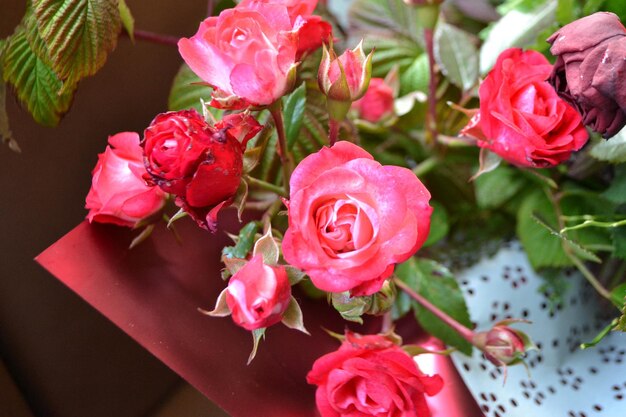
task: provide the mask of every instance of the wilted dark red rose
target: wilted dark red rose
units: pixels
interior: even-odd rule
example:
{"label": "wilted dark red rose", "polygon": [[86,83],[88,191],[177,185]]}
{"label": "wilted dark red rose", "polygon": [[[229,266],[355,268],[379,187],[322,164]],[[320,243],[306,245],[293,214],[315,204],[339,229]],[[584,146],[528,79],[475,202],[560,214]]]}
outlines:
{"label": "wilted dark red rose", "polygon": [[146,180],[157,185],[163,190],[176,196],[176,204],[181,207],[203,228],[215,231],[217,211],[230,203],[239,186],[243,167],[243,154],[246,142],[262,128],[254,118],[246,114],[236,114],[227,116],[212,127],[194,109],[159,114],[145,131],[143,140],[141,144],[144,150],[144,163],[148,174]]}
{"label": "wilted dark red rose", "polygon": [[588,135],[581,123],[581,118],[574,108],[559,97],[553,87],[546,81],[551,71],[552,67],[545,57],[536,51],[523,51],[517,48],[511,48],[501,53],[493,68],[479,87],[480,110],[460,133],[476,138],[478,146],[489,149],[511,163],[519,166],[544,167],[556,165],[568,159],[573,151],[578,150],[587,142]]}
{"label": "wilted dark red rose", "polygon": [[322,417],[340,417],[344,416],[359,417],[427,417],[431,415],[425,397],[437,394],[443,388],[443,381],[439,375],[428,376],[422,373],[411,356],[387,338],[377,335],[360,336],[349,332],[339,350],[318,358],[307,376],[308,383],[317,385],[316,403]]}
{"label": "wilted dark red rose", "polygon": [[552,44],[550,51],[557,59],[549,81],[556,89],[559,95],[576,107],[583,117],[583,123],[606,138],[614,136],[626,123],[626,30],[615,13],[599,12],[568,24],[553,34],[547,41]]}

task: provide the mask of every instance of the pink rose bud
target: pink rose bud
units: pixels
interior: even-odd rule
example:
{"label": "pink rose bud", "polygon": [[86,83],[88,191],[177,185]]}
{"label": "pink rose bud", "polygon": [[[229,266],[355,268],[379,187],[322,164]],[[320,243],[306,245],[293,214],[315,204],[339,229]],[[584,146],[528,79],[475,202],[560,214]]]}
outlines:
{"label": "pink rose bud", "polygon": [[386,83],[384,79],[380,78],[372,78],[366,93],[363,97],[352,104],[352,109],[356,111],[357,118],[373,123],[382,122],[394,115],[394,104],[395,96],[394,89]]}
{"label": "pink rose bud", "polygon": [[474,345],[482,350],[487,359],[497,366],[512,365],[521,361],[527,350],[533,347],[532,343],[526,334],[520,331],[507,326],[507,324],[513,322],[510,320],[497,323],[492,329],[486,332],[479,332],[474,335]]}
{"label": "pink rose bud", "polygon": [[243,108],[247,106],[262,106],[271,104],[291,90],[295,82],[297,61],[304,52],[318,47],[330,35],[331,27],[320,19],[309,15],[316,3],[312,1],[299,2],[291,0],[246,0],[236,7],[222,11],[219,16],[212,16],[202,22],[197,33],[192,38],[182,38],[178,44],[180,54],[193,71],[202,79],[214,88],[212,106],[220,108]]}
{"label": "pink rose bud", "polygon": [[118,225],[132,227],[161,210],[165,202],[166,194],[157,187],[151,187],[147,185],[143,178],[146,172],[143,162],[142,150],[139,144],[139,134],[132,132],[123,132],[109,137],[107,146],[104,153],[100,154],[96,165],[92,172],[92,184],[86,199],[86,207],[89,211],[87,218],[90,222],[112,223]]}
{"label": "pink rose bud", "polygon": [[318,73],[318,83],[321,91],[328,97],[328,108],[331,119],[338,120],[343,120],[348,112],[351,103],[359,99],[366,93],[371,77],[373,52],[366,56],[363,50],[361,41],[355,49],[346,51],[338,57],[332,48],[328,49],[324,46],[322,59]]}
{"label": "pink rose bud", "polygon": [[428,376],[421,372],[413,358],[398,346],[384,336],[376,335],[362,336],[348,332],[344,341],[339,349],[317,359],[307,377],[307,383],[317,385],[316,398],[317,407],[322,417],[356,416],[361,417],[430,417],[431,415],[425,397],[436,395],[443,387],[443,379],[438,375]]}
{"label": "pink rose bud", "polygon": [[488,149],[514,165],[534,167],[547,167],[556,165],[567,160],[573,151],[579,150],[588,141],[588,135],[576,110],[558,96],[555,90],[546,80],[550,74],[552,67],[545,57],[536,51],[511,48],[501,53],[494,67],[481,84],[479,88],[480,110],[460,133],[476,138],[478,146]]}
{"label": "pink rose bud", "polygon": [[248,330],[253,330],[268,327],[281,321],[283,314],[289,305],[291,296],[291,289],[285,268],[281,266],[271,266],[263,263],[263,258],[260,254],[255,256],[231,277],[226,292],[226,302],[231,312],[233,321],[238,325]]}
{"label": "pink rose bud", "polygon": [[561,97],[576,107],[583,117],[583,123],[606,138],[612,137],[626,125],[626,40],[626,30],[615,13],[599,12],[575,21],[558,30],[547,41],[552,44],[550,51],[557,59],[549,79],[550,83],[555,87]]}
{"label": "pink rose bud", "polygon": [[429,233],[432,208],[428,203],[431,194],[409,169],[393,166],[383,166],[374,160],[370,154],[352,143],[341,141],[330,147],[326,147],[302,160],[293,172],[290,182],[290,200],[288,204],[289,227],[285,234],[282,244],[283,255],[286,261],[307,273],[316,287],[327,292],[339,292],[350,291],[352,296],[370,295],[380,290],[386,280],[393,272],[395,264],[403,262],[413,255],[423,244]]}
{"label": "pink rose bud", "polygon": [[176,204],[181,207],[203,228],[214,231],[216,227],[216,217],[219,210],[230,203],[239,186],[243,168],[243,154],[246,142],[262,128],[253,117],[245,114],[235,114],[227,116],[213,126],[209,125],[194,109],[159,114],[144,132],[144,139],[141,144],[144,149],[144,162],[148,174],[145,178],[167,192],[176,195]]}

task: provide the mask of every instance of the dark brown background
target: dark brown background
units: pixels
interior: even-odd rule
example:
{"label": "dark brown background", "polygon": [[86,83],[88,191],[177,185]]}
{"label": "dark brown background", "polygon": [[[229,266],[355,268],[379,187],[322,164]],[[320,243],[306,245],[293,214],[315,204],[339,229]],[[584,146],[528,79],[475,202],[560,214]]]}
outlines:
{"label": "dark brown background", "polygon": [[[80,222],[85,217],[84,198],[90,186],[90,172],[106,144],[107,136],[120,131],[142,131],[155,114],[166,110],[169,85],[181,62],[176,48],[140,42],[133,46],[126,37],[121,37],[117,48],[99,74],[81,82],[73,107],[58,128],[50,129],[37,126],[9,93],[7,104],[12,130],[23,152],[17,155],[0,144],[0,378],[2,373],[2,362],[35,416],[73,417],[148,416],[159,412],[171,392],[180,392],[181,381],[177,376],[34,262],[34,257]],[[206,13],[207,0],[126,0],[136,19],[136,28],[178,36],[191,35]],[[10,35],[24,12],[25,0],[0,0],[0,38]],[[14,412],[0,404],[0,416]],[[8,396],[6,387],[0,397],[0,402]],[[198,400],[194,393],[187,393],[191,401]]]}

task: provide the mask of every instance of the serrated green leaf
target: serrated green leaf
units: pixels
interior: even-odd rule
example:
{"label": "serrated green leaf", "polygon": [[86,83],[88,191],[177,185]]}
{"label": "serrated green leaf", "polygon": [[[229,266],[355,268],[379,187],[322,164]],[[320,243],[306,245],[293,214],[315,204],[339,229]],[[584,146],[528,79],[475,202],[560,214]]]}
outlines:
{"label": "serrated green leaf", "polygon": [[[194,108],[202,115],[203,110],[201,99],[208,103],[211,99],[211,87],[204,85],[202,80],[185,64],[182,64],[172,83],[168,99],[168,109],[171,111],[176,111]],[[222,110],[210,108],[209,109],[216,119],[220,118],[223,112]]]}
{"label": "serrated green leaf", "polygon": [[616,164],[626,162],[626,128],[623,129],[610,139],[601,141],[593,146],[590,152],[590,155],[599,160]]}
{"label": "serrated green leaf", "polygon": [[119,0],[119,4],[118,6],[121,22],[125,30],[128,34],[132,42],[134,42],[134,25],[135,21],[131,11],[127,5],[125,0]]}
{"label": "serrated green leaf", "polygon": [[544,220],[535,213],[533,213],[532,217],[536,222],[547,230],[551,235],[555,236],[560,239],[570,248],[571,248],[574,254],[582,259],[595,262],[600,263],[602,262],[600,258],[577,242],[574,241],[558,231],[551,226],[547,224],[545,220]]}
{"label": "serrated green leaf", "polygon": [[403,96],[416,91],[427,92],[430,78],[429,69],[428,55],[424,53],[421,53],[400,76],[400,82],[401,86],[400,95]]}
{"label": "serrated green leaf", "polygon": [[[412,258],[396,268],[396,274],[400,280],[406,283],[418,293],[458,322],[471,329],[471,322],[468,310],[462,293],[454,277],[448,269],[432,260]],[[412,303],[416,318],[420,324],[427,332],[440,339],[445,343],[455,347],[465,354],[471,354],[472,348],[471,344],[438,318],[416,302]]]}
{"label": "serrated green leaf", "polygon": [[518,211],[517,220],[517,236],[519,237],[532,266],[536,269],[544,267],[563,267],[572,265],[572,263],[563,250],[561,241],[558,237],[553,235],[533,219],[533,213],[538,214],[546,223],[554,228],[557,223],[557,218],[552,204],[541,190],[536,190],[525,198]]}
{"label": "serrated green leaf", "polygon": [[[4,80],[11,84],[14,88],[18,98],[27,108],[36,122],[42,125],[52,127],[58,124],[62,116],[69,108],[72,102],[73,94],[73,88],[66,87],[63,93],[58,93],[63,88],[63,83],[43,58],[38,57],[36,51],[42,48],[42,42],[36,31],[36,27],[31,28],[21,25],[7,42],[3,63],[3,72]],[[31,31],[31,38],[37,43],[31,44],[28,39],[27,30]]]}
{"label": "serrated green leaf", "polygon": [[224,247],[222,251],[222,256],[228,258],[238,258],[242,259],[246,258],[248,253],[252,248],[254,244],[254,239],[255,235],[258,230],[258,226],[256,222],[250,222],[243,227],[240,231],[235,245]]}
{"label": "serrated green leaf", "polygon": [[479,73],[478,52],[471,40],[470,34],[449,24],[442,22],[437,27],[435,32],[434,47],[435,58],[443,74],[454,84],[465,91],[469,90],[477,83]]}
{"label": "serrated green leaf", "polygon": [[288,149],[292,149],[299,135],[303,120],[306,103],[306,84],[302,83],[298,88],[294,90],[291,94],[283,99],[283,113]]}
{"label": "serrated green leaf", "polygon": [[445,207],[440,203],[431,199],[430,203],[433,207],[433,212],[431,216],[430,231],[427,239],[423,246],[426,247],[431,245],[437,242],[446,236],[449,230],[448,216]]}
{"label": "serrated green leaf", "polygon": [[121,27],[121,21],[117,0],[32,0],[33,7],[39,32],[47,47],[51,60],[51,66],[60,79],[65,80],[70,86],[83,78],[94,74],[103,66],[109,53],[115,48]]}
{"label": "serrated green leaf", "polygon": [[538,33],[554,24],[557,4],[557,0],[548,0],[531,10],[523,11],[515,9],[510,11],[490,27],[489,33],[480,51],[480,70],[481,74],[485,74],[492,68],[501,52],[512,47],[521,47],[526,46],[535,42]]}
{"label": "serrated green leaf", "polygon": [[527,183],[525,177],[521,174],[519,170],[506,165],[497,167],[496,169],[477,178],[474,182],[475,192],[477,205],[482,208],[498,208],[518,193]]}

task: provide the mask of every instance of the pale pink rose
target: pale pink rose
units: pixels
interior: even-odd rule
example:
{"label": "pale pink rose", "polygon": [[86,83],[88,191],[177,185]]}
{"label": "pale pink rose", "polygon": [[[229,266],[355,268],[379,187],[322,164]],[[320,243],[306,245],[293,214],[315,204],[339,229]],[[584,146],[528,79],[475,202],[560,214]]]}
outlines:
{"label": "pale pink rose", "polygon": [[291,289],[284,266],[272,266],[264,264],[262,255],[257,255],[231,277],[226,292],[226,302],[231,312],[233,321],[238,325],[248,330],[253,330],[268,327],[281,321],[282,317],[290,302],[291,296]]}
{"label": "pale pink rose", "polygon": [[374,160],[370,154],[353,144],[341,141],[330,148],[326,147],[304,159],[295,169],[290,181],[291,192],[288,206],[289,226],[282,243],[283,256],[287,262],[305,271],[319,289],[331,292],[351,291],[352,295],[368,295],[377,292],[393,272],[395,264],[405,261],[421,247],[428,236],[432,209],[429,205],[430,193],[409,169],[393,166],[383,166]]}
{"label": "pale pink rose", "polygon": [[[256,106],[269,105],[284,95],[293,87],[298,56],[303,52],[299,42],[299,30],[313,30],[305,18],[298,16],[292,21],[289,8],[284,1],[272,1],[250,0],[234,8],[225,10],[216,17],[210,17],[202,22],[197,33],[192,38],[182,38],[178,44],[180,54],[193,71],[203,80],[214,87],[212,106],[224,108],[242,108],[248,106]],[[294,11],[301,9],[306,11],[310,8],[309,1],[304,6],[292,7]],[[310,46],[308,39],[305,47]]]}
{"label": "pale pink rose", "polygon": [[393,88],[385,83],[384,79],[380,78],[371,78],[368,89],[363,97],[352,104],[352,108],[355,109],[359,118],[368,121],[372,123],[376,123],[392,115],[394,111],[394,93]]}
{"label": "pale pink rose", "polygon": [[89,211],[87,218],[90,222],[110,223],[130,227],[158,212],[164,205],[166,194],[157,187],[149,187],[142,177],[146,172],[143,161],[142,150],[139,144],[139,135],[134,132],[123,132],[109,137],[108,141],[110,146],[106,147],[105,152],[99,155],[97,164],[92,172],[92,184],[86,199],[86,207]]}

